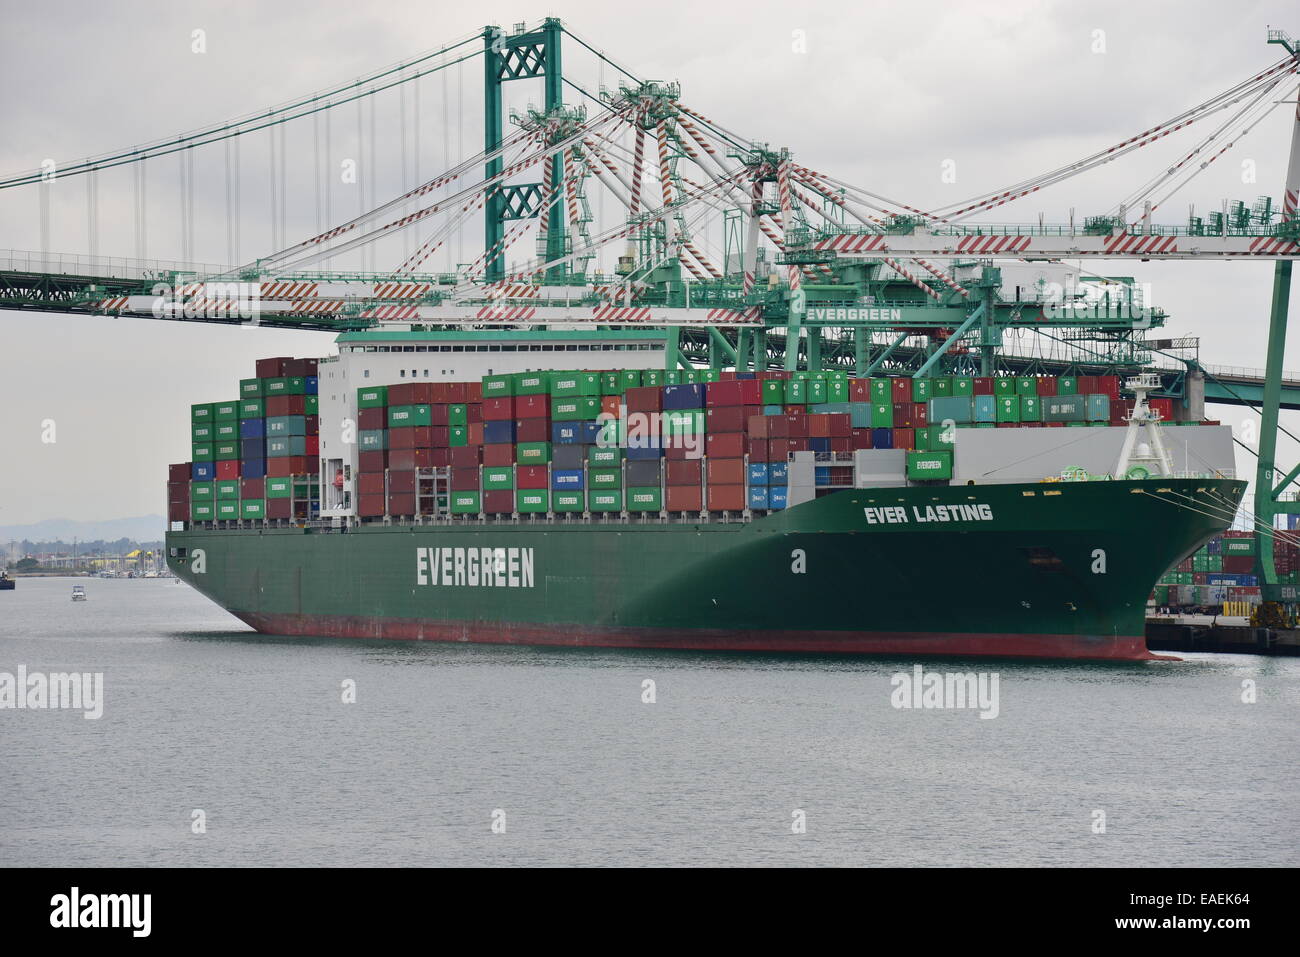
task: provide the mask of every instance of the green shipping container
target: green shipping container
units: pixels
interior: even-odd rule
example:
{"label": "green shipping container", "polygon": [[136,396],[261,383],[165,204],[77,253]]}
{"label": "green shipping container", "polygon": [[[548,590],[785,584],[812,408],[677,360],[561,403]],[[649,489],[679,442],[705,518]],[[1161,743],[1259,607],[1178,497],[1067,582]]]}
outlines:
{"label": "green shipping container", "polygon": [[847,378],[835,378],[826,382],[827,403],[849,403],[851,396],[850,387]]}
{"label": "green shipping container", "polygon": [[192,443],[191,462],[211,462],[214,458],[214,447],[212,443]]}
{"label": "green shipping container", "polygon": [[596,396],[583,396],[570,398],[560,398],[552,400],[552,421],[567,421],[592,420],[598,417],[601,412],[601,399]]}
{"label": "green shipping container", "polygon": [[215,488],[215,482],[211,481],[204,481],[202,482],[191,482],[190,487],[190,498],[191,502],[210,502],[215,501],[216,497]]}
{"label": "green shipping container", "polygon": [[[361,451],[384,451],[387,447],[387,430],[363,430],[358,433],[358,446]],[[270,446],[272,441],[280,441],[276,440],[268,440],[268,455],[270,455]]]}
{"label": "green shipping container", "polygon": [[306,391],[306,385],[304,377],[278,377],[264,380],[264,396],[268,397],[284,395],[304,395]]}
{"label": "green shipping container", "polygon": [[953,395],[953,381],[950,377],[932,378],[931,385],[932,397],[949,397]]}
{"label": "green shipping container", "polygon": [[638,386],[641,381],[641,375],[640,370],[623,370],[619,372],[620,380],[620,390],[618,394],[624,394],[628,388],[633,388]]}
{"label": "green shipping container", "polygon": [[952,454],[948,452],[932,451],[912,451],[907,453],[907,478],[915,480],[937,480],[952,479]]}
{"label": "green shipping container", "polygon": [[256,378],[240,380],[240,399],[256,398],[260,398],[264,395],[263,386],[263,380]]}
{"label": "green shipping container", "polygon": [[876,428],[893,428],[893,405],[887,402],[882,403],[875,403],[872,405],[871,418],[871,427]]}
{"label": "green shipping container", "polygon": [[912,401],[917,403],[926,402],[933,397],[932,384],[930,378],[912,378]]}
{"label": "green shipping container", "polygon": [[213,408],[213,403],[203,403],[191,405],[191,419],[192,423],[210,423],[214,421]]}
{"label": "green shipping container", "polygon": [[240,444],[238,440],[222,442],[215,443],[213,447],[213,459],[219,461],[237,459],[240,457]]}
{"label": "green shipping container", "polygon": [[622,510],[622,490],[615,491],[601,490],[602,491],[593,490],[588,493],[588,509],[593,512],[618,512]]}
{"label": "green shipping container", "polygon": [[995,377],[993,381],[994,389],[994,395],[998,397],[1016,395],[1016,387],[1017,379],[1010,377]]}
{"label": "green shipping container", "polygon": [[659,387],[666,384],[666,370],[650,369],[642,371],[640,383],[642,386]]}
{"label": "green shipping container", "polygon": [[1043,420],[1049,422],[1082,422],[1086,417],[1086,397],[1073,394],[1068,395],[1048,396],[1042,397],[1041,405]]}
{"label": "green shipping container", "polygon": [[210,502],[192,502],[190,510],[191,521],[211,521],[215,519],[216,510],[214,504]]}
{"label": "green shipping container", "polygon": [[1020,398],[1020,421],[1025,422],[1041,421],[1042,417],[1042,411],[1040,398],[1036,395],[1022,395]]}
{"label": "green shipping container", "polygon": [[449,427],[449,435],[448,444],[449,448],[467,447],[469,444],[469,430],[468,426],[461,425]]}
{"label": "green shipping container", "polygon": [[593,468],[588,471],[588,484],[591,489],[611,489],[622,488],[622,473],[620,469],[614,468]]}
{"label": "green shipping container", "polygon": [[239,517],[239,503],[236,499],[235,501],[218,501],[215,506],[216,518],[223,521],[232,520],[237,520]]}
{"label": "green shipping container", "polygon": [[535,371],[533,372],[518,373],[513,376],[514,395],[533,395],[548,394],[552,373]]}
{"label": "green shipping container", "polygon": [[288,498],[292,497],[292,479],[288,477],[267,477],[265,480],[265,496],[268,498]]}
{"label": "green shipping container", "polygon": [[550,463],[551,458],[551,442],[532,442],[530,443],[520,443],[516,445],[516,460],[519,464],[534,465]]}
{"label": "green shipping container", "polygon": [[431,407],[425,403],[420,405],[394,406],[389,406],[387,419],[389,428],[409,427],[426,427],[431,425]]}
{"label": "green shipping container", "polygon": [[1257,554],[1256,542],[1254,538],[1223,538],[1222,543],[1222,555],[1237,556],[1253,556]]}
{"label": "green shipping container", "polygon": [[265,503],[264,499],[245,499],[240,502],[240,515],[242,519],[264,519],[266,514]]}
{"label": "green shipping container", "polygon": [[1021,396],[1034,396],[1038,395],[1037,378],[1030,376],[1028,377],[1019,377],[1015,379],[1016,387],[1016,393]]}
{"label": "green shipping container", "polygon": [[598,468],[604,466],[617,466],[622,460],[623,452],[622,448],[614,446],[605,447],[599,446],[590,446],[587,455],[587,461],[590,466]]}
{"label": "green shipping container", "polygon": [[971,377],[954,377],[952,380],[952,395],[956,397],[965,397],[974,395],[974,379]]}
{"label": "green shipping container", "polygon": [[214,434],[213,438],[217,441],[226,441],[237,440],[239,437],[239,427],[236,422],[220,421],[216,423],[213,429]]}
{"label": "green shipping container", "polygon": [[946,421],[950,420],[957,424],[965,424],[971,422],[973,415],[973,405],[972,398],[968,396],[952,396],[948,397],[936,397],[930,401],[929,406],[928,421],[932,424],[940,424]]}
{"label": "green shipping container", "polygon": [[450,511],[454,514],[477,514],[481,512],[481,493],[477,491],[453,491],[450,497]]}
{"label": "green shipping container", "polygon": [[191,430],[192,434],[192,443],[197,444],[210,442],[214,437],[214,426],[211,424],[192,424]]}
{"label": "green shipping container", "polygon": [[828,401],[828,393],[827,384],[824,380],[816,379],[807,381],[806,397],[805,401],[809,404],[820,404]]}
{"label": "green shipping container", "polygon": [[807,380],[793,379],[784,382],[784,405],[808,404],[808,385]]}
{"label": "green shipping container", "polygon": [[996,422],[1019,422],[1020,405],[1019,397],[1015,395],[1002,395],[996,397]]}
{"label": "green shipping container", "polygon": [[552,509],[556,512],[582,512],[585,508],[585,497],[583,492],[563,491],[552,491]]}
{"label": "green shipping container", "polygon": [[550,385],[550,394],[554,397],[597,397],[601,395],[601,377],[599,373],[591,372],[556,372],[552,374]]}
{"label": "green shipping container", "polygon": [[467,405],[458,403],[448,405],[448,425],[451,427],[464,426],[468,426],[468,414]]}
{"label": "green shipping container", "polygon": [[[263,418],[265,413],[265,404],[263,399],[258,398],[245,399],[240,401],[239,419],[250,419]],[[317,398],[313,396],[310,398]]]}
{"label": "green shipping container", "polygon": [[1066,395],[1073,395],[1077,394],[1077,378],[1072,377],[1057,377],[1057,395],[1065,396]]}
{"label": "green shipping container", "polygon": [[[619,371],[607,371],[599,373],[601,395],[622,395],[621,377]],[[638,385],[643,384],[639,381]]]}
{"label": "green shipping container", "polygon": [[514,395],[514,378],[510,375],[494,375],[482,377],[482,394],[485,399],[490,398],[508,397]]}
{"label": "green shipping container", "polygon": [[387,386],[372,386],[358,389],[357,398],[358,409],[371,408],[381,408],[387,406]]}
{"label": "green shipping container", "polygon": [[766,405],[783,405],[785,400],[785,383],[781,380],[764,380],[761,384],[761,395],[762,403]]}
{"label": "green shipping container", "polygon": [[626,492],[627,511],[632,512],[657,512],[662,510],[662,490],[658,487],[629,487]]}
{"label": "green shipping container", "polygon": [[520,513],[546,513],[549,509],[549,496],[547,490],[521,490],[516,493],[516,510]]}
{"label": "green shipping container", "polygon": [[869,380],[870,382],[870,394],[872,403],[892,403],[892,387],[889,378],[873,378]]}
{"label": "green shipping container", "polygon": [[482,471],[482,488],[489,491],[498,490],[513,490],[515,486],[515,472],[513,467],[485,467]]}
{"label": "green shipping container", "polygon": [[304,414],[309,415],[319,415],[319,394],[309,394],[304,397]]}
{"label": "green shipping container", "polygon": [[671,370],[665,372],[664,376],[663,385],[675,385],[683,383],[682,374],[680,370]]}

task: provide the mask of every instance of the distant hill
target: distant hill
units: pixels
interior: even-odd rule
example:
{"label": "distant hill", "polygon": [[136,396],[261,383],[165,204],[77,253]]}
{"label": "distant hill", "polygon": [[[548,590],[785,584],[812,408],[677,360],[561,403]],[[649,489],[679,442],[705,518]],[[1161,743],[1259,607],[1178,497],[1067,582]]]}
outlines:
{"label": "distant hill", "polygon": [[0,545],[5,545],[9,542],[27,540],[33,542],[56,541],[91,541],[95,540],[114,541],[125,538],[137,541],[157,541],[162,539],[167,527],[166,519],[160,515],[149,515],[132,518],[125,518],[100,521],[77,521],[62,519],[53,519],[26,525],[0,526]]}

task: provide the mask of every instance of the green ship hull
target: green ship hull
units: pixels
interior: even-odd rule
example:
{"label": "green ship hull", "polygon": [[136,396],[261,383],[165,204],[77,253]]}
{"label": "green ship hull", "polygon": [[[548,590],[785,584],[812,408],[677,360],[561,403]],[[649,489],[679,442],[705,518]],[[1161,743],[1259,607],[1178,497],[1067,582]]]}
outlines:
{"label": "green ship hull", "polygon": [[260,632],[280,635],[779,652],[838,652],[1118,659],[1150,659],[1144,640],[1145,602],[1159,576],[1226,526],[1246,486],[1240,480],[1194,479],[848,489],[746,522],[683,522],[674,519],[466,521],[329,528],[197,528],[168,534],[169,565],[177,575]]}

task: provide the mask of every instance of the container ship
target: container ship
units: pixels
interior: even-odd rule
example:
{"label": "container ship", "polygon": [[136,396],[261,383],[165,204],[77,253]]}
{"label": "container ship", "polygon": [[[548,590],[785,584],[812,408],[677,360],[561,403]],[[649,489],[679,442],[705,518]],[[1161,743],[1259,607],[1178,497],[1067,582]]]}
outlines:
{"label": "container ship", "polygon": [[1174,421],[1173,405],[1116,376],[853,376],[840,372],[668,370],[664,329],[362,332],[342,333],[337,357],[263,359],[231,399],[191,407],[191,461],[169,466],[167,558],[172,571],[259,632],[278,635],[735,651],[1008,656],[1145,660],[1145,609],[1155,587],[1230,525],[1246,484],[1234,478],[1230,430],[1214,423]]}

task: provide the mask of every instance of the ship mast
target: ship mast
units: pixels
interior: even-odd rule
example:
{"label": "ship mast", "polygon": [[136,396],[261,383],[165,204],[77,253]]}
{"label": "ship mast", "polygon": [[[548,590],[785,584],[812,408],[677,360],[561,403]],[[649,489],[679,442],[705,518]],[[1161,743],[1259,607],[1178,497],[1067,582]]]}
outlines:
{"label": "ship mast", "polygon": [[1127,380],[1124,387],[1135,394],[1134,408],[1127,418],[1128,426],[1114,475],[1118,478],[1145,478],[1151,476],[1173,476],[1172,461],[1165,446],[1159,421],[1160,413],[1149,405],[1148,393],[1162,388],[1159,376],[1154,373],[1142,373]]}

